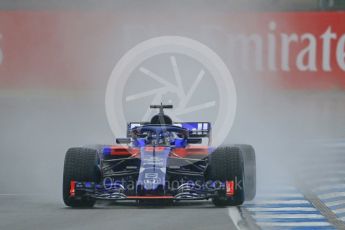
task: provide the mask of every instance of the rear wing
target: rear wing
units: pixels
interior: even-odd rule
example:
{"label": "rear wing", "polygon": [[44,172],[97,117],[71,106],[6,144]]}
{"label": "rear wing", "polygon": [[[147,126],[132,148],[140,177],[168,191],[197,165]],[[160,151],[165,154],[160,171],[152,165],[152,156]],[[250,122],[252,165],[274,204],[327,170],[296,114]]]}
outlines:
{"label": "rear wing", "polygon": [[173,125],[179,126],[188,130],[189,132],[190,137],[210,137],[211,131],[211,123],[209,122],[181,122],[179,123],[174,123]]}
{"label": "rear wing", "polygon": [[[181,127],[187,129],[189,132],[189,136],[192,137],[197,137],[201,138],[205,137],[210,138],[211,136],[211,123],[209,122],[174,122],[172,125]],[[133,128],[151,124],[149,123],[151,122],[129,122],[127,128],[127,137],[130,137],[130,133]]]}

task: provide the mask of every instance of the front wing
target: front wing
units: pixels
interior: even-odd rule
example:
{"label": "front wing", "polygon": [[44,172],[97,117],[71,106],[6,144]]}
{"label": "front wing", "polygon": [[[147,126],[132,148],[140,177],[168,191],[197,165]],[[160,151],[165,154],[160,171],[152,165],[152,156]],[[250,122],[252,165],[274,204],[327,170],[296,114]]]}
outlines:
{"label": "front wing", "polygon": [[187,183],[180,185],[177,189],[168,190],[165,195],[159,194],[150,194],[138,195],[127,191],[122,185],[118,184],[114,184],[112,185],[104,183],[103,184],[99,184],[92,182],[85,182],[71,181],[70,196],[73,197],[82,199],[84,197],[91,197],[96,199],[105,200],[129,200],[152,199],[159,199],[182,200],[203,200],[207,199],[212,198],[221,194],[225,195],[227,197],[231,197],[234,195],[235,187],[234,181],[228,181],[222,182],[218,181],[205,183],[197,186],[192,183]]}

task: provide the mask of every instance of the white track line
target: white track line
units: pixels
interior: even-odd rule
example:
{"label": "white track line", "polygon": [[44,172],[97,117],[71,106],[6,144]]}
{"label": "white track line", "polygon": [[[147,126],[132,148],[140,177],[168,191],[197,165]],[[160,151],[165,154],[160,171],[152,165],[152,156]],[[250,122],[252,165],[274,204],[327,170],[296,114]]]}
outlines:
{"label": "white track line", "polygon": [[308,204],[310,203],[306,200],[257,200],[259,201],[255,201],[247,202],[247,204],[252,204],[256,205],[261,204],[282,204],[280,205],[289,204]]}
{"label": "white track line", "polygon": [[271,219],[269,220],[276,219],[324,219],[324,217],[322,215],[318,214],[254,214],[254,217],[257,219]]}
{"label": "white track line", "polygon": [[[268,197],[271,195],[272,199],[266,198],[268,199],[259,200],[251,202],[248,202],[248,204],[253,204],[253,206],[245,207],[251,214],[255,220],[258,226],[260,226],[263,230],[271,227],[279,229],[285,227],[307,227],[314,228],[327,226],[333,226],[327,221],[326,221],[324,216],[320,213],[313,207],[304,207],[300,205],[305,204],[310,204],[310,202],[304,198],[303,194],[299,193],[290,193],[284,192],[281,194],[273,193],[264,195]],[[271,205],[282,205],[282,207],[268,207]],[[258,207],[255,205],[269,205],[266,207]],[[287,207],[283,205],[292,205],[298,207]],[[274,200],[275,197],[279,200]]]}
{"label": "white track line", "polygon": [[230,218],[233,222],[237,230],[238,230],[242,229],[239,227],[239,223],[242,219],[242,217],[237,207],[229,207],[228,210],[228,214]]}
{"label": "white track line", "polygon": [[327,226],[331,226],[331,224],[327,222],[262,222],[258,224],[260,225],[258,226],[265,227],[314,227]]}
{"label": "white track line", "polygon": [[271,212],[288,211],[316,211],[316,209],[312,207],[287,207],[269,208],[265,208],[255,207],[249,208],[251,207],[246,207],[246,209],[252,212]]}

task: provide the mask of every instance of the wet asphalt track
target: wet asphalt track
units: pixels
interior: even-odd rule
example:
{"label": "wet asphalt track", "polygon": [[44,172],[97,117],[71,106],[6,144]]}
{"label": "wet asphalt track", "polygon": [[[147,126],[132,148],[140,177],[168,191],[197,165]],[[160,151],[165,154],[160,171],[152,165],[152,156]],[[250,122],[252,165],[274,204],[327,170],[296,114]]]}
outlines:
{"label": "wet asphalt track", "polygon": [[208,229],[220,230],[229,229],[237,229],[229,216],[227,208],[215,208],[211,202],[202,201],[200,202],[181,202],[171,206],[143,205],[137,206],[135,202],[128,202],[98,203],[94,209],[73,209],[65,207],[61,200],[43,195],[16,195],[4,194],[0,196],[0,229],[22,230],[54,229],[65,230],[69,229],[74,230],[81,229],[85,230],[104,229],[119,229],[123,230],[130,229],[153,230],[158,229],[162,230],[185,229],[207,230]]}
{"label": "wet asphalt track", "polygon": [[[25,93],[21,95],[4,93],[0,98],[1,115],[0,123],[2,134],[0,140],[1,151],[0,162],[0,230],[7,229],[34,230],[49,229],[147,229],[151,230],[158,229],[236,229],[234,221],[229,215],[229,208],[215,208],[211,202],[182,202],[174,206],[138,206],[133,202],[106,204],[99,204],[93,209],[71,209],[64,206],[60,195],[64,153],[68,147],[96,143],[112,143],[113,139],[103,115],[100,111],[104,111],[103,104],[99,104],[100,99],[96,99],[81,97],[71,99],[69,95],[60,97],[50,96],[48,100],[39,96],[29,96]],[[297,191],[281,191],[273,197],[267,192],[259,193],[255,201],[244,206],[259,226],[266,230],[268,226],[277,226],[279,230],[284,229],[334,229],[322,215]],[[260,180],[259,186],[272,190],[270,186],[264,186],[263,182],[270,184],[269,179],[273,180],[284,181],[292,175],[284,175],[285,170],[281,169],[275,164],[268,164],[263,154],[267,147],[258,145],[258,168],[265,171],[258,171]],[[316,163],[309,164],[321,168],[336,169],[337,177],[333,175],[333,170],[326,178],[324,174],[318,175],[320,179],[337,180],[335,185],[344,186],[343,176],[333,162],[326,165],[322,159],[313,153],[312,157],[306,156],[309,163],[309,158],[315,159]],[[326,204],[340,203],[343,205],[330,206],[340,219],[344,217],[342,212],[344,208],[345,200],[343,196],[333,198],[334,194],[333,190],[328,194],[322,194],[320,198],[332,196],[332,200],[325,200]],[[344,158],[340,157],[335,157],[334,161],[343,168]],[[290,153],[289,157],[295,160],[300,158],[294,157]],[[317,176],[314,171],[309,174],[313,177]],[[43,193],[43,195],[28,195],[34,193]],[[317,161],[322,163],[322,167],[317,166]],[[274,157],[273,161],[282,160]],[[344,150],[340,151],[342,157]],[[14,195],[18,193],[27,195]],[[280,190],[284,186],[278,186]],[[344,191],[342,186],[341,190],[336,192]]]}

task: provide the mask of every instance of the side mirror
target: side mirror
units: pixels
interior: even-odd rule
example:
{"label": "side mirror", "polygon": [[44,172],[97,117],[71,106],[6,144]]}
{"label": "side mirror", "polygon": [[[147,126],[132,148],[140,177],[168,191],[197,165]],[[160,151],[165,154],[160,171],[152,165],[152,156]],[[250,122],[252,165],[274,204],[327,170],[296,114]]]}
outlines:
{"label": "side mirror", "polygon": [[202,142],[202,138],[188,138],[187,141],[188,144],[201,144]]}
{"label": "side mirror", "polygon": [[131,139],[129,138],[116,138],[116,143],[119,144],[130,144],[131,143]]}

